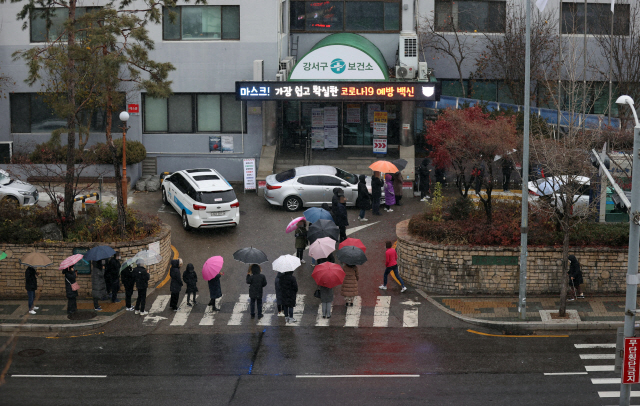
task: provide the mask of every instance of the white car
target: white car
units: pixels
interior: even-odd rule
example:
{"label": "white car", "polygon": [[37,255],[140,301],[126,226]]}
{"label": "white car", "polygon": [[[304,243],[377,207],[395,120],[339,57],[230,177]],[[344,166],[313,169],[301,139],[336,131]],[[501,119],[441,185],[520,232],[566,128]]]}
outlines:
{"label": "white car", "polygon": [[162,186],[162,199],[165,204],[170,204],[181,215],[183,228],[187,230],[194,228],[209,228],[237,226],[240,220],[239,202],[232,187],[223,176],[213,169],[188,169],[175,172],[164,178]]}
{"label": "white car", "polygon": [[588,214],[590,199],[590,178],[583,176],[574,176],[570,177],[566,176],[562,176],[541,178],[528,183],[529,197],[529,201],[536,203],[537,200],[545,200],[553,207],[557,207],[562,211],[562,203],[559,192],[567,181],[578,184],[570,189],[576,192],[572,200],[575,202],[573,206],[573,214]]}

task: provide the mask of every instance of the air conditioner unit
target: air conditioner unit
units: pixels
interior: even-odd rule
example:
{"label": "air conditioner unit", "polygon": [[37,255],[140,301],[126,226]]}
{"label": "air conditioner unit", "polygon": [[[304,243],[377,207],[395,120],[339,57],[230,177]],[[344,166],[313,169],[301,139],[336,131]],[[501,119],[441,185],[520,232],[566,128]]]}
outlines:
{"label": "air conditioner unit", "polygon": [[276,81],[277,81],[281,82],[286,81],[286,77],[283,74],[279,73],[277,74],[276,75]]}
{"label": "air conditioner unit", "polygon": [[285,82],[288,79],[289,71],[284,69],[280,69],[282,70],[279,70],[278,74],[279,74],[283,75],[284,79]]}
{"label": "air conditioner unit", "polygon": [[418,65],[418,79],[428,81],[429,79],[429,74],[427,62],[419,62]]}
{"label": "air conditioner unit", "polygon": [[263,81],[264,79],[264,61],[262,60],[254,60],[253,63],[253,80],[256,81]]}
{"label": "air conditioner unit", "polygon": [[280,70],[286,70],[287,72],[291,72],[291,71],[295,65],[295,58],[292,56],[287,56],[280,62],[279,67]]}
{"label": "air conditioner unit", "polygon": [[[409,35],[400,35],[399,40],[399,66],[396,70],[396,76],[405,79],[415,79],[418,62],[418,40],[417,35],[413,34]],[[398,76],[398,73],[404,73],[404,70],[398,68],[405,68],[407,72],[406,75],[402,75]]]}
{"label": "air conditioner unit", "polygon": [[399,79],[411,79],[415,78],[415,70],[413,67],[407,66],[396,66],[395,68],[396,78]]}

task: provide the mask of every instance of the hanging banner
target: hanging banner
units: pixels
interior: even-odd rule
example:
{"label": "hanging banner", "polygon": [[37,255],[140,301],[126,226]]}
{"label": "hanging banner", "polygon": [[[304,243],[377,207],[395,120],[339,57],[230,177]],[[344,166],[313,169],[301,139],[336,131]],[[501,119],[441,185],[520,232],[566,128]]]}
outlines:
{"label": "hanging banner", "polygon": [[222,135],[221,138],[221,152],[226,153],[232,153],[233,151],[234,145],[233,140],[233,136],[229,135]]}
{"label": "hanging banner", "polygon": [[325,147],[325,133],[324,128],[313,128],[312,131],[311,148],[314,149],[324,149]]}
{"label": "hanging banner", "polygon": [[387,139],[385,138],[374,138],[373,141],[373,153],[382,154],[386,154],[387,152]]}
{"label": "hanging banner", "polygon": [[325,127],[324,129],[325,133],[324,148],[329,149],[333,149],[338,148],[338,127]]}
{"label": "hanging banner", "polygon": [[254,157],[249,159],[243,159],[244,177],[244,190],[256,190],[256,178],[255,161]]}
{"label": "hanging banner", "polygon": [[324,127],[337,127],[338,125],[338,107],[325,107],[324,110]]}
{"label": "hanging banner", "polygon": [[361,121],[361,114],[360,105],[358,104],[347,104],[347,123],[350,124],[359,124]]}
{"label": "hanging banner", "polygon": [[376,111],[374,114],[374,123],[373,136],[387,136],[387,112],[380,111]]}
{"label": "hanging banner", "polygon": [[209,136],[209,147],[210,153],[219,153],[222,151],[221,140],[221,136],[219,135],[212,135],[214,136]]}
{"label": "hanging banner", "polygon": [[373,125],[374,117],[374,112],[376,111],[380,111],[382,107],[378,104],[369,104],[367,107],[367,121]]}
{"label": "hanging banner", "polygon": [[640,383],[640,364],[638,358],[640,343],[640,338],[632,337],[628,337],[624,339],[624,354],[623,363],[622,384],[631,384]]}
{"label": "hanging banner", "polygon": [[320,108],[313,108],[312,111],[312,121],[311,123],[312,127],[324,127],[324,109]]}

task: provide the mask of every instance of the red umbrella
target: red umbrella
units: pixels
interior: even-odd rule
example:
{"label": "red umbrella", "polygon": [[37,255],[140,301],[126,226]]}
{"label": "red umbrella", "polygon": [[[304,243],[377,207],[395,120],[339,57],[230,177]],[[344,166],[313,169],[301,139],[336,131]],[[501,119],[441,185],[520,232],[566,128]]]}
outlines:
{"label": "red umbrella", "polygon": [[315,267],[312,273],[313,278],[319,286],[330,288],[337,286],[343,283],[345,277],[345,273],[339,265],[329,262],[325,262]]}
{"label": "red umbrella", "polygon": [[366,248],[360,239],[352,238],[348,238],[339,244],[339,249],[340,249],[346,246],[353,246],[359,248],[365,253],[366,253]]}

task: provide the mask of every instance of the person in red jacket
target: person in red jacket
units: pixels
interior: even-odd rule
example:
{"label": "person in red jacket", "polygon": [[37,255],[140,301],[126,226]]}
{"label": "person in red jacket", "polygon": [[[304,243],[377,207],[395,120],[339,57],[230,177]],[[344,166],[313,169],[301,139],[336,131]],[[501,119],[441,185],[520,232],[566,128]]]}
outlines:
{"label": "person in red jacket", "polygon": [[389,273],[393,271],[396,277],[401,284],[401,293],[406,291],[407,289],[402,279],[399,274],[398,270],[397,259],[397,254],[396,250],[392,246],[392,242],[387,240],[386,245],[386,257],[385,264],[386,268],[384,274],[383,280],[383,284],[378,287],[382,290],[387,290],[387,281]]}

